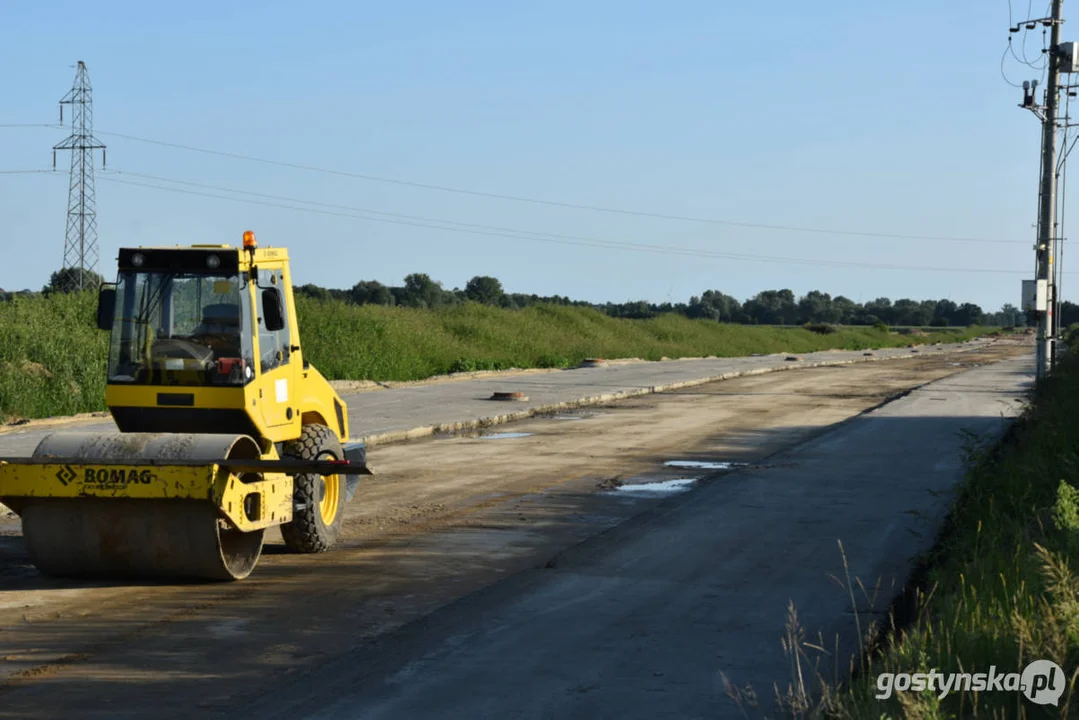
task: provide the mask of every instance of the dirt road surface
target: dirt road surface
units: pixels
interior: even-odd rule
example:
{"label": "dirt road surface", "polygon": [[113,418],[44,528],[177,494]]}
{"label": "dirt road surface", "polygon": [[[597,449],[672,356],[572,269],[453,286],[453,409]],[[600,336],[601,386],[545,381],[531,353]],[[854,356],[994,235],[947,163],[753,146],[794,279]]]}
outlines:
{"label": "dirt road surface", "polygon": [[[0,717],[370,717],[583,716],[603,707],[627,717],[720,717],[730,711],[716,673],[765,687],[787,681],[780,645],[788,599],[804,601],[807,625],[834,632],[851,621],[844,594],[826,575],[842,570],[835,540],[844,539],[854,570],[869,583],[905,577],[907,559],[928,539],[948,500],[926,492],[949,488],[960,477],[960,429],[997,434],[1029,378],[1030,345],[1017,339],[949,355],[744,377],[516,423],[477,437],[443,437],[371,448],[375,472],[348,508],[342,547],[320,556],[285,555],[275,535],[255,573],[245,582],[223,585],[92,584],[43,580],[27,563],[16,520],[0,524]],[[736,465],[712,468],[667,467],[669,460]]]}

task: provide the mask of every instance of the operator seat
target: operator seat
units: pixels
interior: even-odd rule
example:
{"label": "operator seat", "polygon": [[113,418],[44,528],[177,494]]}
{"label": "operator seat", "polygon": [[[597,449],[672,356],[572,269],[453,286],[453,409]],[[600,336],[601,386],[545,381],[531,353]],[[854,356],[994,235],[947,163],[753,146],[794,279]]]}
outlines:
{"label": "operator seat", "polygon": [[214,350],[216,358],[227,357],[241,357],[241,346],[240,307],[234,304],[224,303],[210,304],[204,308],[202,322],[193,333],[193,337],[205,337],[208,345]]}

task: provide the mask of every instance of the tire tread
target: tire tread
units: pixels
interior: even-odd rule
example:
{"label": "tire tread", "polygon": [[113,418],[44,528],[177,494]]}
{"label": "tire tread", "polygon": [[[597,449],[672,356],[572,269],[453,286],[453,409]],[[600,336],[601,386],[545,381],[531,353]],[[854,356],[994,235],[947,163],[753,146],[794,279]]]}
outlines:
{"label": "tire tread", "polygon": [[[324,524],[321,517],[317,497],[317,489],[321,480],[320,476],[312,474],[294,476],[294,504],[303,504],[303,510],[294,511],[293,520],[280,526],[282,537],[289,550],[300,553],[319,553],[328,551],[335,543],[343,517],[343,506],[339,504],[336,517],[330,527]],[[297,459],[314,460],[329,450],[338,460],[343,457],[339,440],[329,427],[319,424],[303,425],[300,438],[284,443],[282,456]]]}

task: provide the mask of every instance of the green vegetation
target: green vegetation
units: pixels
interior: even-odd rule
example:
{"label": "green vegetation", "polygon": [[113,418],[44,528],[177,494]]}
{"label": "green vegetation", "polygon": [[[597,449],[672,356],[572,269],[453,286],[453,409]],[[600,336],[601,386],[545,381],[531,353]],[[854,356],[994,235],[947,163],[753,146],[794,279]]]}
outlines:
{"label": "green vegetation", "polygon": [[[964,717],[1006,718],[1075,717],[1078,704],[1072,697],[1079,674],[1079,577],[1074,572],[1079,553],[1079,427],[1074,416],[1079,403],[1079,356],[1064,356],[1053,378],[1038,389],[1024,413],[1003,440],[987,449],[971,444],[970,469],[955,502],[947,528],[921,566],[919,588],[902,611],[908,622],[893,620],[885,639],[867,651],[864,669],[839,690],[833,678],[804,678],[807,691],[786,699],[803,715],[842,718],[901,718],[922,720]],[[1021,672],[1029,662],[1050,659],[1063,668],[1068,686],[1058,706],[1035,706],[1016,692],[951,692],[941,700],[932,692],[895,693],[888,701],[875,698],[878,673],[963,673],[988,672],[991,665],[1001,674]],[[801,668],[811,667],[816,652],[803,647]],[[832,658],[823,658],[822,665],[832,668]]]}
{"label": "green vegetation", "polygon": [[299,304],[307,356],[330,378],[359,378],[385,380],[413,380],[453,371],[537,367],[562,367],[576,364],[587,357],[621,358],[634,357],[655,361],[663,357],[738,356],[754,353],[805,352],[834,348],[859,349],[973,337],[978,330],[956,330],[906,338],[865,327],[839,329],[827,334],[799,328],[727,325],[670,313],[643,320],[612,318],[592,308],[538,305],[515,311],[474,304],[462,304],[434,310],[369,305],[357,306],[339,302],[304,299]]}
{"label": "green vegetation", "polygon": [[1067,326],[1064,336],[1065,343],[1070,347],[1074,347],[1079,345],[1079,322]]}
{"label": "green vegetation", "polygon": [[96,292],[58,293],[50,297],[17,298],[0,304],[0,417],[40,417],[103,410],[108,335],[95,327]]}
{"label": "green vegetation", "polygon": [[[1014,306],[1006,303],[999,312],[986,312],[974,303],[957,303],[948,299],[918,301],[907,298],[893,300],[882,297],[861,304],[844,297],[813,290],[799,298],[789,289],[763,291],[743,302],[718,290],[708,290],[684,303],[651,303],[643,300],[617,303],[610,302],[596,304],[560,296],[543,296],[506,292],[498,279],[488,276],[475,276],[463,288],[445,289],[442,284],[423,272],[406,275],[402,286],[386,286],[376,281],[360,281],[349,290],[324,288],[311,284],[297,286],[297,293],[315,299],[332,299],[358,305],[368,304],[433,309],[460,304],[469,301],[509,309],[521,309],[536,305],[557,305],[595,308],[612,317],[646,320],[667,313],[677,313],[692,319],[708,319],[719,322],[756,325],[783,325],[824,324],[934,327],[1013,326],[1026,323],[1027,317]],[[1062,318],[1079,318],[1079,308],[1065,301],[1061,308]]]}
{"label": "green vegetation", "polygon": [[[574,366],[586,357],[649,359],[709,356],[739,356],[753,353],[802,352],[835,348],[858,349],[967,339],[983,332],[977,328],[954,328],[917,336],[892,335],[870,327],[814,328],[729,325],[672,313],[642,320],[613,318],[594,308],[538,304],[516,311],[469,302],[433,309],[357,304],[303,296],[296,300],[306,357],[329,378],[392,381],[416,380],[451,372],[521,368]],[[94,328],[95,293],[57,294],[50,296],[17,297],[0,305],[0,416],[30,418],[103,410],[107,334]]]}

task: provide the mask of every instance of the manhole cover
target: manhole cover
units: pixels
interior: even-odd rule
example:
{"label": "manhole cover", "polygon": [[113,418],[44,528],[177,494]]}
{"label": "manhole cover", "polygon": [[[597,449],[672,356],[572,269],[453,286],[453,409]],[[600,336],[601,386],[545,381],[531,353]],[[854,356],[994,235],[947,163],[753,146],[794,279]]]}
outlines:
{"label": "manhole cover", "polygon": [[494,392],[490,399],[498,401],[526,401],[530,398],[521,392]]}

